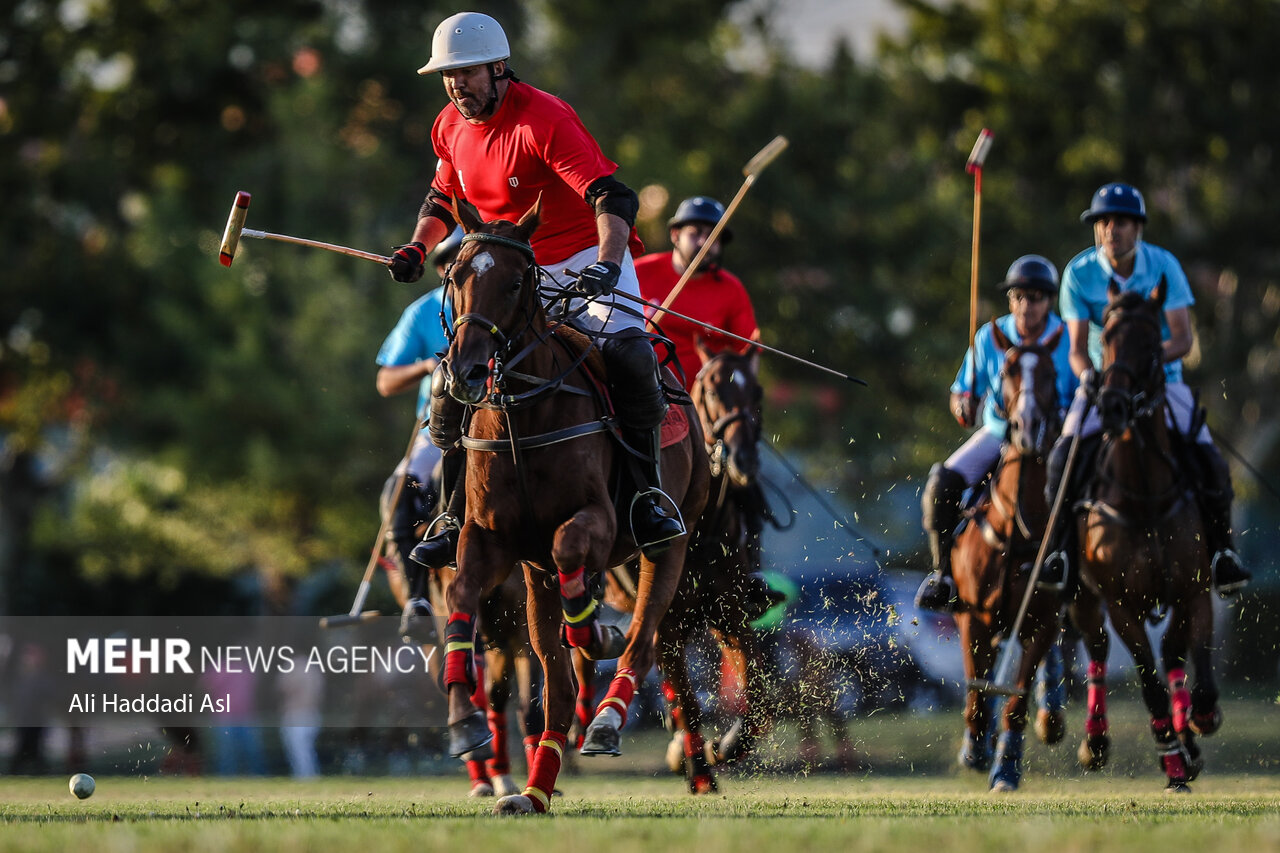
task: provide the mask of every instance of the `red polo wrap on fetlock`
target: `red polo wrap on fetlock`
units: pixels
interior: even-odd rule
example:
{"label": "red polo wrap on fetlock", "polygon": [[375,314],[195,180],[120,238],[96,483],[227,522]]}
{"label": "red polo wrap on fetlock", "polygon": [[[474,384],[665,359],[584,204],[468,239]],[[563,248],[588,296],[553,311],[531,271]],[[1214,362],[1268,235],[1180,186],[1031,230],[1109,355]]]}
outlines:
{"label": "red polo wrap on fetlock", "polygon": [[534,756],[528,784],[523,793],[530,799],[535,810],[542,813],[549,809],[550,799],[560,770],[563,750],[567,740],[565,735],[554,731],[544,731],[540,739]]}
{"label": "red polo wrap on fetlock", "polygon": [[619,668],[616,673],[605,698],[597,708],[597,713],[609,708],[615,709],[621,716],[622,722],[619,728],[626,723],[630,703],[634,697],[636,686],[636,677],[634,671],[628,668]]}
{"label": "red polo wrap on fetlock", "polygon": [[455,684],[463,684],[473,693],[481,688],[476,672],[474,619],[466,614],[452,613],[446,626],[445,639],[445,651],[444,682],[446,689]]}
{"label": "red polo wrap on fetlock", "polygon": [[486,762],[487,769],[491,777],[497,775],[506,775],[510,773],[510,759],[508,745],[508,731],[506,714],[490,710],[487,715],[489,727],[494,736],[492,746],[494,753],[494,757]]}
{"label": "red polo wrap on fetlock", "polygon": [[1187,730],[1191,707],[1191,695],[1186,686],[1186,674],[1184,669],[1174,669],[1167,674],[1170,688],[1173,726],[1176,732],[1183,732]]}

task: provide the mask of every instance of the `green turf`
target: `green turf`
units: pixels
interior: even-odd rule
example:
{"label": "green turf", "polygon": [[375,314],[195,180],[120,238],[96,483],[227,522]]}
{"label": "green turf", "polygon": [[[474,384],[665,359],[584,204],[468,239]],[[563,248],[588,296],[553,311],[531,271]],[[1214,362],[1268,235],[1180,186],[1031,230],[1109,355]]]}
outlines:
{"label": "green turf", "polygon": [[[492,818],[492,801],[468,799],[461,775],[421,778],[326,777],[320,780],[196,778],[101,774],[94,797],[80,802],[68,794],[66,777],[0,778],[0,850],[45,851],[86,850],[243,851],[253,850],[424,851],[644,850],[695,849],[700,852],[802,849],[979,851],[1016,850],[1091,851],[1280,850],[1280,706],[1269,700],[1227,702],[1227,729],[1204,742],[1208,767],[1190,795],[1166,795],[1140,711],[1129,701],[1113,706],[1114,761],[1101,773],[1085,775],[1072,765],[1079,723],[1061,746],[1028,745],[1025,786],[1017,795],[989,795],[983,777],[953,768],[959,713],[878,715],[851,724],[866,767],[855,773],[746,771],[722,774],[720,794],[695,798],[684,793],[681,781],[661,770],[662,732],[632,732],[623,759],[575,760],[549,818]],[[792,734],[783,727],[778,754],[787,752]]]}

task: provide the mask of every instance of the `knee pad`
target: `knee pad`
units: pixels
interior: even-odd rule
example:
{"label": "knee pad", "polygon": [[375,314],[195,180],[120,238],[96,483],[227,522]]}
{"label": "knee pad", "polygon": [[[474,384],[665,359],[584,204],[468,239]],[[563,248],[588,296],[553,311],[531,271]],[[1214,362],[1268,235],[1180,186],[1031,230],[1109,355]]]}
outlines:
{"label": "knee pad", "polygon": [[653,428],[661,423],[667,408],[666,398],[659,381],[657,356],[646,334],[637,330],[636,334],[611,338],[604,343],[602,350],[609,376],[609,384],[614,392],[614,404],[621,419],[629,426],[639,429]]}
{"label": "knee pad", "polygon": [[941,463],[937,463],[931,469],[922,496],[922,509],[923,523],[926,530],[950,532],[958,523],[960,508],[960,499],[966,486],[964,479],[959,473],[946,467]]}
{"label": "knee pad", "polygon": [[464,413],[464,406],[448,394],[446,371],[438,367],[432,374],[428,433],[432,443],[439,448],[446,449],[454,446],[462,438],[462,421]]}

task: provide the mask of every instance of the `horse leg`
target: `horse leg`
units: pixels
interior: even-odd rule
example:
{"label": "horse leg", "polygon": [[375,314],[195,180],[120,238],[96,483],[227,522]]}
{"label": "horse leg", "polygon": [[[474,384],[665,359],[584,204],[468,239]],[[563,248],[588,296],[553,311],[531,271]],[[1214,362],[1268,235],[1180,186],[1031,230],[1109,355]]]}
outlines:
{"label": "horse leg", "polygon": [[954,615],[959,632],[966,682],[969,686],[963,715],[965,730],[962,745],[957,760],[962,767],[981,772],[988,770],[991,765],[992,753],[990,734],[990,704],[986,695],[972,684],[978,679],[989,677],[995,656],[988,627],[969,613],[961,612]]}
{"label": "horse leg", "polygon": [[641,558],[635,610],[629,633],[627,647],[619,659],[615,676],[586,733],[581,751],[583,755],[620,755],[620,730],[624,726],[636,687],[653,666],[655,655],[654,639],[657,627],[671,605],[679,581],[685,553],[685,545],[678,542],[655,559]]}
{"label": "horse leg", "polygon": [[1191,655],[1195,670],[1195,682],[1191,690],[1191,710],[1190,729],[1203,736],[1208,736],[1216,732],[1222,724],[1222,713],[1218,704],[1219,694],[1213,672],[1210,647],[1213,633],[1213,616],[1211,604],[1207,595],[1196,597],[1191,606]]}
{"label": "horse leg", "polygon": [[1012,792],[1018,789],[1022,774],[1023,743],[1026,724],[1029,687],[1041,660],[1053,643],[1054,635],[1051,629],[1053,618],[1041,608],[1030,636],[1023,640],[1022,636],[1010,637],[1008,642],[1023,642],[1023,651],[1015,681],[1017,692],[1006,700],[1002,718],[1003,730],[999,738],[989,780],[990,790],[997,792]]}
{"label": "horse leg", "polygon": [[485,713],[472,699],[480,684],[477,674],[476,659],[477,617],[482,602],[510,572],[516,560],[490,534],[469,522],[463,531],[458,570],[445,593],[448,616],[445,628],[444,688],[448,697],[449,752],[456,757],[471,752],[473,758],[488,758],[476,752],[493,740]]}
{"label": "horse leg", "polygon": [[495,794],[499,797],[517,793],[518,789],[511,775],[510,758],[508,743],[508,718],[506,713],[510,700],[510,679],[513,663],[512,656],[507,646],[486,650],[486,669],[489,706],[487,718],[490,729],[493,734],[493,757],[486,762],[486,768]]}
{"label": "horse leg", "polygon": [[531,643],[542,664],[544,680],[543,705],[546,727],[539,739],[530,770],[528,782],[522,793],[501,798],[495,805],[495,814],[545,813],[549,808],[573,716],[574,690],[570,650],[561,645],[560,638],[560,597],[557,590],[546,588],[534,574],[534,569],[526,564],[527,616]]}
{"label": "horse leg", "polygon": [[1037,707],[1038,705],[1035,727],[1037,735],[1044,744],[1055,744],[1061,741],[1065,735],[1066,672],[1061,637],[1055,641],[1050,643],[1041,665],[1036,691]]}
{"label": "horse leg", "polygon": [[744,713],[714,745],[715,763],[730,763],[746,758],[753,750],[758,739],[767,733],[769,726],[769,715],[766,708],[767,703],[768,675],[761,644],[757,634],[745,621],[741,621],[725,634],[726,643],[738,653],[734,657],[742,661],[742,671],[740,679],[745,688],[744,694],[745,708]]}
{"label": "horse leg", "polygon": [[581,747],[584,734],[594,714],[596,689],[595,684],[596,664],[579,651],[574,651],[572,657],[577,686],[575,709],[575,728],[576,732],[575,747]]}
{"label": "horse leg", "polygon": [[660,657],[660,667],[670,687],[673,704],[673,722],[678,719],[683,725],[683,769],[689,792],[693,794],[712,793],[717,790],[717,784],[706,753],[706,747],[702,732],[702,714],[685,656],[685,637],[676,615],[671,614],[660,623],[658,633],[658,650]]}
{"label": "horse leg", "polygon": [[1168,778],[1167,791],[1188,792],[1187,782],[1189,777],[1188,756],[1174,729],[1169,692],[1159,676],[1153,652],[1143,623],[1145,613],[1134,614],[1131,610],[1117,607],[1111,611],[1111,619],[1117,633],[1125,643],[1135,663],[1141,686],[1143,699],[1150,715],[1152,733],[1157,743],[1157,752],[1161,766]]}
{"label": "horse leg", "polygon": [[1110,745],[1106,704],[1106,673],[1110,639],[1106,629],[1100,601],[1082,584],[1070,609],[1071,619],[1080,634],[1088,656],[1085,735],[1076,754],[1079,762],[1086,771],[1099,770],[1108,762]]}
{"label": "horse leg", "polygon": [[[486,743],[475,749],[460,756],[467,770],[470,780],[471,787],[469,797],[479,798],[494,796],[494,786],[488,770],[487,759],[493,755],[493,751]],[[489,707],[487,675],[488,669],[484,656],[476,653],[474,662],[477,677],[476,691],[470,696],[470,701],[475,707],[485,709]]]}

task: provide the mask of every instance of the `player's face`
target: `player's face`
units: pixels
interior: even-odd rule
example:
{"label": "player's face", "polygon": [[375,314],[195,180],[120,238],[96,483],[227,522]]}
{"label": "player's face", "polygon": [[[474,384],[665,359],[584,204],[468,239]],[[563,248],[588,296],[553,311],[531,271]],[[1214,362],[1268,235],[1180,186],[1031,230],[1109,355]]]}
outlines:
{"label": "player's face", "polygon": [[[685,224],[671,230],[671,238],[675,252],[684,266],[688,266],[693,260],[713,230],[713,226],[707,223],[696,222]],[[721,251],[721,244],[719,238],[709,251],[704,261],[709,264],[715,263],[719,259]]]}
{"label": "player's face", "polygon": [[469,120],[483,119],[494,90],[494,83],[488,64],[454,69],[445,70],[441,72],[446,93],[462,115]]}
{"label": "player's face", "polygon": [[1042,329],[1052,302],[1051,296],[1047,292],[1033,288],[1013,287],[1008,292],[1010,311],[1014,316],[1016,325],[1021,334]]}
{"label": "player's face", "polygon": [[1095,243],[1104,253],[1112,266],[1127,258],[1133,253],[1141,232],[1141,223],[1131,216],[1119,215],[1105,215],[1094,221]]}

